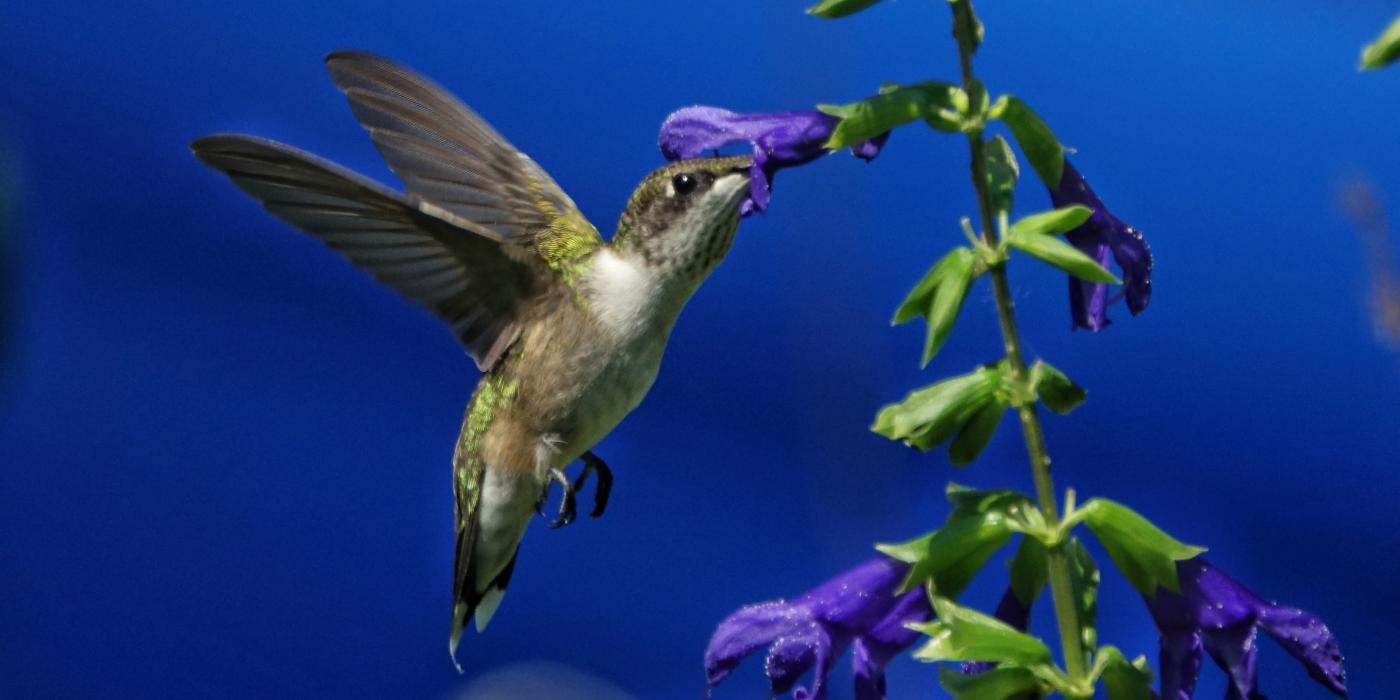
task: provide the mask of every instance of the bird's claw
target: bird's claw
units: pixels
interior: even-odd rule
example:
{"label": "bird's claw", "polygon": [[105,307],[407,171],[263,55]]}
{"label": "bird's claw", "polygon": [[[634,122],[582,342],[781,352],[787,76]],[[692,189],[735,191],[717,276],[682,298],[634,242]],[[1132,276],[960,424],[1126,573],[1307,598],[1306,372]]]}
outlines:
{"label": "bird's claw", "polygon": [[589,516],[596,519],[603,514],[607,505],[613,481],[613,475],[607,464],[600,458],[590,451],[583,454],[584,469],[579,478],[574,484],[576,490],[582,487],[590,472],[596,471],[598,475],[598,484],[595,490],[595,498],[594,507]]}
{"label": "bird's claw", "polygon": [[598,476],[598,483],[595,490],[594,505],[589,517],[597,518],[603,514],[608,502],[613,481],[613,475],[607,464],[600,458],[591,452],[586,452],[581,456],[585,467],[577,479],[570,483],[564,472],[558,469],[550,470],[536,506],[537,513],[544,518],[543,507],[547,499],[549,488],[554,483],[559,483],[563,492],[563,496],[558,515],[550,524],[550,528],[560,528],[573,522],[576,518],[576,503],[575,494],[584,487],[591,472],[596,472]]}
{"label": "bird's claw", "polygon": [[563,493],[562,500],[558,515],[550,524],[550,528],[559,528],[569,524],[576,518],[575,486],[570,482],[562,470],[554,469],[548,473],[548,478],[541,493],[541,497],[537,504],[537,512],[543,517],[543,505],[546,499],[550,485],[555,482],[560,483]]}

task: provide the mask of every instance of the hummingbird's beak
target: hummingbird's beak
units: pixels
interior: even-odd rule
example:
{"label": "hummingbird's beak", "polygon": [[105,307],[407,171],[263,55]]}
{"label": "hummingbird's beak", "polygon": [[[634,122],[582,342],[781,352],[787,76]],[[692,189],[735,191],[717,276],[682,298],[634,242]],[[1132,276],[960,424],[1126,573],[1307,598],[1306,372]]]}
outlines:
{"label": "hummingbird's beak", "polygon": [[717,179],[714,184],[714,191],[723,195],[727,206],[738,206],[749,193],[749,182],[750,176],[746,168],[730,171]]}

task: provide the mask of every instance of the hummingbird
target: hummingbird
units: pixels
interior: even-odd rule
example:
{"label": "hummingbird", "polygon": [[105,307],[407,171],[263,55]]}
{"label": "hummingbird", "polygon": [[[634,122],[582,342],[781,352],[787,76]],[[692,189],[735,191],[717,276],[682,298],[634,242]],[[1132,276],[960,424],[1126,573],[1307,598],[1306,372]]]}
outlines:
{"label": "hummingbird", "polygon": [[[564,491],[555,527],[575,519],[575,495],[592,472],[598,475],[593,516],[602,515],[612,483],[611,470],[590,450],[642,401],[654,382],[668,337],[683,307],[732,246],[749,186],[751,156],[699,158],[665,165],[645,177],[626,203],[613,236],[606,241],[544,170],[446,90],[402,65],[369,53],[337,50],[324,59],[331,78],[405,190],[403,194],[320,157],[266,138],[221,133],[197,139],[190,148],[199,160],[223,173],[277,218],[312,235],[386,285],[444,320],[483,374],[470,397],[452,459],[456,541],[449,650],[453,661],[468,618],[483,632],[510,583],[522,535],[555,483]],[[581,458],[584,470],[572,482],[563,469]]]}

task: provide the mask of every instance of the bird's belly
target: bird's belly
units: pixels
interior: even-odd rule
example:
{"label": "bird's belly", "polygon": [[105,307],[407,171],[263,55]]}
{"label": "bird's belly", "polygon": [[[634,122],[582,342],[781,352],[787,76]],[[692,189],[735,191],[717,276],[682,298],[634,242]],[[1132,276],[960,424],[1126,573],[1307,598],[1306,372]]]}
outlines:
{"label": "bird's belly", "polygon": [[604,438],[629,413],[638,406],[651,387],[657,375],[665,340],[664,336],[650,336],[630,344],[611,361],[604,364],[583,393],[574,413],[574,429],[565,452],[568,459],[575,458]]}

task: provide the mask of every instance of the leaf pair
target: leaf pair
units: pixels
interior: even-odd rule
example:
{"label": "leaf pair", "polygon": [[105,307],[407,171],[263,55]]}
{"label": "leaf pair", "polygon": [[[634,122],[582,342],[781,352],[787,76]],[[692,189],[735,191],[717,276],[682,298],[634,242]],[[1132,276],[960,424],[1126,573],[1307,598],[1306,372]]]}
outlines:
{"label": "leaf pair", "polygon": [[982,367],[971,373],[944,380],[925,388],[911,392],[902,402],[887,406],[879,412],[871,430],[888,438],[900,440],[923,451],[929,451],[952,438],[948,457],[954,465],[962,466],[971,463],[990,441],[1008,404],[1002,385],[1006,371],[1004,363]]}
{"label": "leaf pair", "polygon": [[824,147],[835,151],[881,134],[908,123],[922,119],[928,122],[931,127],[946,132],[957,132],[962,124],[956,105],[967,102],[961,87],[942,81],[927,81],[908,85],[886,85],[877,95],[855,102],[842,105],[821,104],[817,106],[820,111],[841,119]]}
{"label": "leaf pair", "polygon": [[901,587],[902,592],[931,581],[935,592],[944,597],[954,598],[961,592],[992,555],[1003,547],[1018,528],[1014,521],[1036,510],[1030,499],[1023,494],[1011,491],[975,491],[950,483],[946,495],[955,507],[942,528],[903,543],[876,545],[877,549],[888,556],[910,564],[910,571]]}
{"label": "leaf pair", "polygon": [[1121,504],[1107,499],[1096,498],[1086,503],[1067,518],[1066,523],[1084,522],[1108,552],[1115,565],[1141,595],[1154,596],[1159,586],[1175,593],[1180,591],[1175,562],[1195,557],[1206,550],[1201,547],[1184,544],[1167,534],[1141,515]]}
{"label": "leaf pair", "polygon": [[[901,590],[929,583],[938,615],[936,621],[915,627],[931,638],[914,656],[929,661],[960,661],[993,663],[999,666],[983,673],[963,674],[945,668],[939,681],[957,698],[971,700],[1012,698],[1018,693],[1059,693],[1070,698],[1089,698],[1101,680],[1110,700],[1148,700],[1151,676],[1143,657],[1130,661],[1115,647],[1097,648],[1096,619],[1100,570],[1079,539],[1047,529],[1039,511],[1027,495],[1008,490],[975,490],[950,483],[946,496],[954,508],[943,528],[902,544],[876,545],[884,554],[910,564],[910,573]],[[1025,533],[1010,563],[1011,590],[1026,614],[1047,583],[1047,541],[1064,549],[1069,565],[1071,598],[1079,623],[1081,648],[1092,666],[1085,678],[1072,678],[1053,665],[1044,643],[1001,620],[958,606],[952,601],[986,563],[1017,532]],[[1178,589],[1174,562],[1196,556],[1202,549],[1181,543],[1126,506],[1104,499],[1094,499],[1068,514],[1064,526],[1069,529],[1082,522],[1089,526],[1125,577],[1139,590]]]}
{"label": "leaf pair", "polygon": [[[930,636],[930,640],[913,654],[924,661],[954,661],[992,663],[998,666],[975,673],[960,673],[947,666],[940,671],[940,684],[958,700],[1004,700],[1026,694],[1042,696],[1055,691],[1068,698],[1091,698],[1096,684],[1102,681],[1109,700],[1150,700],[1152,675],[1143,656],[1130,661],[1116,647],[1097,648],[1096,615],[1099,572],[1087,550],[1076,538],[1066,544],[1070,562],[1072,594],[1082,633],[1081,643],[1085,658],[1094,660],[1087,678],[1074,679],[1054,665],[1046,643],[998,619],[964,608],[946,598],[934,597],[936,621],[910,626]],[[1012,561],[1012,591],[1027,609],[1045,584],[1045,547],[1033,538],[1026,536]]]}
{"label": "leaf pair", "polygon": [[1082,224],[1095,214],[1092,209],[1079,205],[1067,207],[1029,215],[1013,223],[1007,231],[1005,243],[1009,246],[1043,261],[1074,276],[1091,282],[1121,284],[1120,280],[1091,257],[1059,237]]}
{"label": "leaf pair", "polygon": [[968,292],[977,275],[977,261],[975,252],[968,247],[958,247],[948,253],[933,266],[916,285],[896,311],[892,324],[899,325],[922,315],[927,320],[928,328],[921,363],[925,367],[941,348],[949,336]]}

